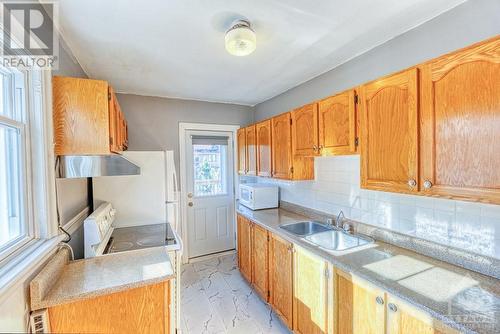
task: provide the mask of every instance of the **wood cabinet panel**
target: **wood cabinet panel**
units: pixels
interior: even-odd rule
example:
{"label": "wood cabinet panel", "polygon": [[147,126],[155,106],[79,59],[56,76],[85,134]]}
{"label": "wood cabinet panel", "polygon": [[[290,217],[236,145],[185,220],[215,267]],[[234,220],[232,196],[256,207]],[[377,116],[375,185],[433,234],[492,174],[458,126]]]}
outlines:
{"label": "wood cabinet panel", "polygon": [[418,181],[418,112],[417,69],[411,69],[373,82],[362,86],[360,91],[362,120],[361,141],[361,184],[363,188],[379,190],[402,192],[418,192]]}
{"label": "wood cabinet panel", "polygon": [[275,311],[291,330],[293,323],[293,245],[287,241],[275,235],[270,233],[269,269],[270,299],[270,303]]}
{"label": "wood cabinet panel", "polygon": [[272,118],[272,175],[274,178],[285,179],[292,179],[292,166],[291,143],[291,138],[290,113],[285,113]]}
{"label": "wood cabinet panel", "polygon": [[256,130],[256,126],[252,125],[245,129],[246,133],[246,175],[257,175],[257,145]]}
{"label": "wood cabinet panel", "polygon": [[327,264],[325,261],[302,249],[297,247],[294,253],[294,275],[293,328],[296,333],[309,334],[322,334],[328,332],[328,282],[326,274]]}
{"label": "wood cabinet panel", "polygon": [[267,230],[255,224],[254,223],[252,230],[252,283],[254,288],[261,296],[266,301],[268,301],[269,284],[268,271],[268,241],[269,239]]}
{"label": "wood cabinet panel", "polygon": [[500,37],[491,41],[442,57],[421,66],[421,107],[422,111],[421,134],[421,189],[424,194],[445,196],[454,198],[475,200],[500,204],[500,168],[495,167],[500,165]]}
{"label": "wood cabinet panel", "polygon": [[48,308],[51,330],[55,333],[170,333],[170,285],[168,281],[160,283],[79,301],[55,306]]}
{"label": "wood cabinet panel", "polygon": [[272,139],[271,132],[271,120],[266,120],[256,124],[257,142],[257,175],[259,176],[270,177],[272,173],[271,160],[272,162],[271,149],[271,143]]}
{"label": "wood cabinet panel", "polygon": [[104,81],[55,76],[52,80],[53,86],[53,114],[55,149],[55,155],[77,155],[110,154],[110,143],[108,103],[108,83]]}
{"label": "wood cabinet panel", "polygon": [[319,102],[318,106],[319,132],[319,147],[322,155],[337,155],[352,154],[356,153],[356,107],[355,103],[356,93],[354,90],[350,90],[325,99]]}
{"label": "wood cabinet panel", "polygon": [[292,128],[291,126],[292,140],[292,154],[295,156],[312,156],[319,155],[318,132],[318,107],[317,103],[311,103],[296,109],[291,112]]}
{"label": "wood cabinet panel", "polygon": [[[385,293],[381,290],[359,281],[354,281],[350,275],[337,270],[335,278],[337,295],[337,316],[335,321],[337,328],[337,334],[356,334],[360,333],[369,334],[385,334]],[[377,303],[377,297],[381,298],[383,304]]]}
{"label": "wood cabinet panel", "polygon": [[238,164],[238,173],[243,176],[246,172],[246,133],[245,128],[240,128],[237,132],[237,142]]}
{"label": "wood cabinet panel", "polygon": [[240,271],[242,275],[248,282],[252,282],[252,251],[251,253],[252,245],[252,223],[247,219],[241,215],[237,215],[237,221],[238,227],[237,236],[238,244],[238,263]]}

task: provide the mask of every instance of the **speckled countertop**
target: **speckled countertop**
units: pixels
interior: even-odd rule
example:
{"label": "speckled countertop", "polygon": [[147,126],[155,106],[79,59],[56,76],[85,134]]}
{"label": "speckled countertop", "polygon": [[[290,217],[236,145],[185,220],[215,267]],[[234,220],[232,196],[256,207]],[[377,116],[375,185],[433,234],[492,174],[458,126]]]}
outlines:
{"label": "speckled countertop", "polygon": [[253,211],[239,205],[237,211],[252,221],[266,228],[291,242],[312,252],[328,261],[341,270],[351,273],[377,286],[422,310],[451,327],[465,333],[474,333],[489,334],[500,333],[500,280],[455,266],[417,253],[376,240],[376,246],[337,256],[305,241],[298,237],[279,228],[280,224],[297,222],[310,219],[306,216],[279,209]]}
{"label": "speckled countertop", "polygon": [[116,253],[92,258],[73,261],[69,261],[67,250],[62,249],[55,255],[30,284],[31,308],[35,310],[52,306],[130,289],[161,282],[169,279],[174,278],[174,270],[166,250],[162,247],[156,247],[128,252]]}

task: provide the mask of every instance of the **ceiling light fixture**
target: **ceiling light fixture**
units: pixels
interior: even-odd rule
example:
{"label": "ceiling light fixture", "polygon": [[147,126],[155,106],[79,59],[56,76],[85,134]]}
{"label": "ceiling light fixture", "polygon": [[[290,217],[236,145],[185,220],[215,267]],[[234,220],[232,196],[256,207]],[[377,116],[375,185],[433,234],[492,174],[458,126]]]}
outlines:
{"label": "ceiling light fixture", "polygon": [[232,55],[239,56],[245,56],[251,54],[256,48],[256,36],[255,32],[251,28],[249,22],[244,20],[238,20],[233,23],[231,28],[226,32],[225,39],[225,47],[228,52]]}

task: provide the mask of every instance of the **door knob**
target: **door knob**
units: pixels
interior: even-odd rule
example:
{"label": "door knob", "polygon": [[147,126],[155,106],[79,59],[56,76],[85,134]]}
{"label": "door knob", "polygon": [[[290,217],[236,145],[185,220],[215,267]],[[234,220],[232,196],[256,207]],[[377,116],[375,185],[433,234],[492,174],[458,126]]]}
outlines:
{"label": "door knob", "polygon": [[411,187],[415,187],[417,183],[415,179],[411,179],[409,180],[408,181],[408,185]]}
{"label": "door knob", "polygon": [[430,189],[432,186],[432,182],[428,180],[425,180],[423,184],[424,188],[426,189]]}
{"label": "door knob", "polygon": [[189,202],[188,205],[190,207],[192,207],[194,205],[193,202]]}
{"label": "door knob", "polygon": [[187,194],[188,198],[192,198],[193,196],[193,194],[191,193],[189,193]]}

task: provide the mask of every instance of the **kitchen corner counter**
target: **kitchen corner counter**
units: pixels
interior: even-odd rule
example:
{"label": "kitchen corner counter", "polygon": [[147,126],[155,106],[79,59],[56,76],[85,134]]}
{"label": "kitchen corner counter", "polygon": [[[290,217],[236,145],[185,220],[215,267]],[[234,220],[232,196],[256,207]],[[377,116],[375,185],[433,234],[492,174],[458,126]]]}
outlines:
{"label": "kitchen corner counter", "polygon": [[31,309],[35,310],[122,291],[165,281],[175,277],[174,270],[166,250],[162,247],[158,247],[126,252],[118,253],[74,261],[69,261],[69,252],[65,249],[60,250],[41,271],[30,284],[31,304]]}
{"label": "kitchen corner counter", "polygon": [[237,204],[237,212],[248,219],[287,240],[307,250],[329,262],[337,268],[365,280],[425,312],[446,325],[465,333],[472,333],[491,334],[500,332],[500,280],[443,262],[424,255],[376,240],[375,245],[370,248],[366,248],[336,256],[280,228],[281,224],[292,223],[311,219],[304,215],[280,209],[273,209],[254,211]]}

